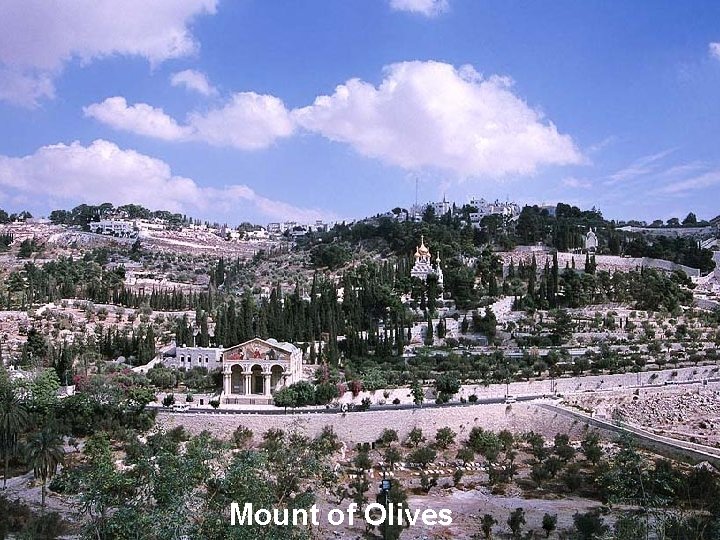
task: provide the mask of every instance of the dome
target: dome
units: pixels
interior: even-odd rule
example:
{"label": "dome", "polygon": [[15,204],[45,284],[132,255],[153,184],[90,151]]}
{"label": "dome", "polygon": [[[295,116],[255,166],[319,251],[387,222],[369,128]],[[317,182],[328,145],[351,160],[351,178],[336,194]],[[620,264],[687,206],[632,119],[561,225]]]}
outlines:
{"label": "dome", "polygon": [[417,250],[420,255],[426,256],[430,254],[430,252],[428,248],[424,245],[424,236],[421,236],[421,244]]}

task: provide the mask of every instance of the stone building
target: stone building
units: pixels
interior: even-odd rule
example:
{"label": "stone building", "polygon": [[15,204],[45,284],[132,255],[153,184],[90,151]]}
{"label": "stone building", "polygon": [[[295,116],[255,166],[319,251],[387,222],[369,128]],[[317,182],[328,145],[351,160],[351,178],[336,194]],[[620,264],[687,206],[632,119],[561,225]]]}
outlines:
{"label": "stone building", "polygon": [[269,339],[255,338],[224,350],[222,356],[223,390],[222,403],[272,403],[272,394],[277,390],[299,381],[302,374],[302,350],[292,344]]}
{"label": "stone building", "polygon": [[165,356],[163,362],[166,366],[181,369],[191,370],[196,367],[204,367],[211,371],[222,368],[222,355],[223,349],[212,347],[193,347],[177,346]]}
{"label": "stone building", "polygon": [[591,227],[586,235],[585,240],[585,251],[593,253],[598,249],[598,239],[596,234]]}
{"label": "stone building", "polygon": [[424,236],[421,236],[421,245],[416,247],[414,267],[411,270],[411,276],[426,281],[429,274],[437,275],[438,283],[442,288],[444,280],[443,273],[441,267],[441,263],[439,253],[436,259],[435,265],[433,266],[429,249],[424,244]]}

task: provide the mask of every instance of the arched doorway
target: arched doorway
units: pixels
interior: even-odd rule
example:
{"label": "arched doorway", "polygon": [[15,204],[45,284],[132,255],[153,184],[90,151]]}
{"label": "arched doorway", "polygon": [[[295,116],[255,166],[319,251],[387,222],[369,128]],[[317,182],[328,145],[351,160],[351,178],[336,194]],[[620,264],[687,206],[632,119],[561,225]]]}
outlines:
{"label": "arched doorway", "polygon": [[241,365],[233,365],[231,368],[231,394],[245,394],[244,376]]}
{"label": "arched doorway", "polygon": [[273,365],[271,369],[271,379],[270,377],[271,385],[271,392],[273,393],[279,388],[283,386],[283,382],[284,372],[282,366],[277,365]]}
{"label": "arched doorway", "polygon": [[261,365],[255,364],[251,369],[251,393],[260,395],[264,394],[264,378]]}

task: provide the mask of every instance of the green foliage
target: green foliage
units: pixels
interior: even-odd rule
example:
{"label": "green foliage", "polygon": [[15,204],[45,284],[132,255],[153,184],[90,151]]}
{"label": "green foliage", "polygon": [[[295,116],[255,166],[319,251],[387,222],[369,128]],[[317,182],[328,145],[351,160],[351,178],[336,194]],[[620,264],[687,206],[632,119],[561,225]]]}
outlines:
{"label": "green foliage", "polygon": [[360,449],[357,453],[353,461],[354,468],[361,474],[368,471],[372,468],[372,461],[370,458],[368,449]]}
{"label": "green foliage", "polygon": [[624,514],[616,520],[613,528],[614,534],[614,538],[618,540],[645,540],[647,537],[647,529],[643,519],[639,516],[631,514]]}
{"label": "green foliage", "polygon": [[557,514],[552,515],[547,513],[545,513],[542,520],[542,528],[546,534],[546,538],[549,538],[550,534],[556,529],[557,523]]}
{"label": "green foliage", "polygon": [[585,513],[577,513],[573,516],[574,526],[574,534],[573,538],[577,540],[595,540],[604,536],[609,530],[598,510],[593,510]]}
{"label": "green foliage", "polygon": [[484,514],[481,519],[481,529],[485,539],[488,540],[492,537],[492,527],[498,523],[496,519],[490,514]]}
{"label": "green foliage", "polygon": [[[382,504],[393,504],[396,509],[401,503],[404,508],[408,508],[407,501],[407,496],[399,479],[393,479],[390,490],[386,496],[379,492],[376,498],[376,502]],[[379,526],[379,531],[383,538],[389,540],[398,540],[401,536],[403,530],[410,526],[406,519],[402,525],[395,524],[390,525],[387,520]]]}
{"label": "green foliage", "polygon": [[253,436],[253,431],[245,426],[239,425],[234,431],[232,437],[234,443],[237,449],[241,449],[245,448],[251,443]]}
{"label": "green foliage", "polygon": [[435,382],[435,387],[438,393],[438,401],[442,403],[446,402],[454,396],[461,389],[460,381],[455,373],[450,372],[448,373],[443,373],[437,376]]}
{"label": "green foliage", "polygon": [[485,335],[488,339],[488,341],[492,343],[495,338],[497,331],[497,319],[491,308],[488,306],[485,310],[484,315],[473,314],[473,325],[474,331]]}
{"label": "green foliage", "polygon": [[19,500],[10,501],[4,495],[0,495],[0,538],[10,537],[25,540],[32,540],[36,539],[51,540],[60,537],[67,532],[68,527],[57,512],[36,514],[29,506]]}
{"label": "green foliage", "polygon": [[509,527],[513,538],[520,538],[521,533],[522,529],[526,522],[525,513],[523,508],[518,507],[511,512],[507,520],[508,527]]}
{"label": "green foliage", "polygon": [[329,244],[320,244],[314,247],[310,252],[310,260],[312,265],[317,268],[321,268],[325,267],[331,270],[341,267],[349,261],[352,255],[350,250],[347,245],[339,243],[333,243]]}
{"label": "green foliage", "polygon": [[19,258],[30,258],[35,253],[43,251],[44,247],[34,237],[25,239],[20,243],[19,250],[17,256]]}
{"label": "green foliage", "polygon": [[495,433],[485,430],[478,426],[472,428],[468,438],[468,445],[473,451],[482,455],[490,462],[496,462],[502,447],[501,441]]}
{"label": "green foliage", "polygon": [[422,429],[418,427],[414,427],[409,433],[406,441],[409,447],[416,447],[420,445],[420,444],[426,440],[423,434]]}
{"label": "green foliage", "polygon": [[174,388],[177,384],[177,378],[174,371],[164,366],[158,365],[147,371],[147,377],[153,385],[160,389],[169,389]]}
{"label": "green foliage", "polygon": [[603,451],[600,445],[600,439],[599,434],[595,431],[588,431],[581,442],[581,449],[586,459],[596,466],[603,454]]}
{"label": "green foliage", "polygon": [[459,449],[456,456],[461,462],[465,465],[474,461],[475,457],[475,452],[471,448],[467,447],[463,447]]}
{"label": "green foliage", "polygon": [[64,458],[63,441],[59,434],[50,427],[45,427],[41,431],[33,433],[28,439],[27,444],[27,460],[33,471],[34,477],[42,481],[41,500],[41,505],[44,509],[45,503],[47,481],[52,478],[57,471],[58,466],[64,462]]}
{"label": "green foliage", "polygon": [[712,271],[715,266],[711,250],[698,247],[696,240],[690,237],[678,236],[674,237],[660,236],[653,236],[651,241],[641,235],[628,242],[625,246],[624,253],[633,257],[647,257],[667,260],[690,267],[699,269],[704,273]]}
{"label": "green foliage", "polygon": [[443,427],[438,430],[435,437],[436,443],[439,448],[446,449],[453,444],[457,435],[450,427]]}
{"label": "green foliage", "polygon": [[438,481],[438,477],[436,474],[428,475],[425,471],[421,471],[420,476],[420,487],[423,492],[427,494],[432,488],[437,486]]}
{"label": "green foliage", "polygon": [[412,395],[414,405],[419,406],[423,404],[425,397],[424,389],[420,383],[416,378],[412,383],[411,388],[411,397]]}
{"label": "green foliage", "polygon": [[300,381],[290,386],[295,391],[296,399],[296,406],[300,407],[315,404],[315,390],[311,382],[305,381]]}
{"label": "green foliage", "polygon": [[394,469],[395,464],[397,464],[402,458],[402,454],[399,448],[395,445],[391,445],[393,446],[388,446],[383,455],[383,459],[388,466],[390,470]]}
{"label": "green foliage", "polygon": [[58,402],[57,392],[60,387],[60,383],[57,375],[54,369],[44,369],[39,373],[28,383],[23,382],[21,386],[28,390],[30,396],[29,403],[30,410],[44,416],[48,415]]}
{"label": "green foliage", "polygon": [[20,436],[29,423],[29,416],[25,407],[16,391],[6,377],[3,367],[0,376],[0,457],[2,457],[4,475],[3,476],[3,490],[6,486],[10,460],[17,455],[19,448],[19,440]]}
{"label": "green foliage", "polygon": [[322,382],[315,387],[315,404],[320,405],[324,405],[330,403],[331,401],[339,396],[338,388],[337,384],[330,382]]}
{"label": "green foliage", "polygon": [[297,395],[294,389],[290,387],[284,387],[274,393],[273,398],[273,402],[275,406],[284,408],[293,407],[293,408],[297,406]]}
{"label": "green foliage", "polygon": [[430,464],[436,460],[437,454],[430,446],[419,446],[408,455],[408,461],[412,463],[418,463],[424,470]]}
{"label": "green foliage", "polygon": [[387,446],[394,442],[398,442],[398,435],[396,430],[392,429],[386,428],[380,436],[379,441],[382,445]]}

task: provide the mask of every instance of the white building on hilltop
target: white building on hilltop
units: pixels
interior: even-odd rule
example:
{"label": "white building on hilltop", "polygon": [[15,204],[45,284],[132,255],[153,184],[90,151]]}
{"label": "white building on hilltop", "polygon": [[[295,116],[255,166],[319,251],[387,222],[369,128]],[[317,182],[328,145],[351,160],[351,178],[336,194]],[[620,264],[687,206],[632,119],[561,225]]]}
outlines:
{"label": "white building on hilltop", "polygon": [[88,224],[90,231],[98,234],[111,235],[121,237],[131,237],[137,235],[138,230],[135,221],[110,219],[105,219],[95,222],[89,222]]}
{"label": "white building on hilltop", "polygon": [[436,263],[433,267],[430,250],[424,245],[424,236],[421,236],[421,245],[416,248],[414,265],[411,271],[411,276],[426,281],[429,274],[433,274],[437,276],[439,285],[443,286],[444,279],[441,267],[441,262],[439,254],[436,259]]}

